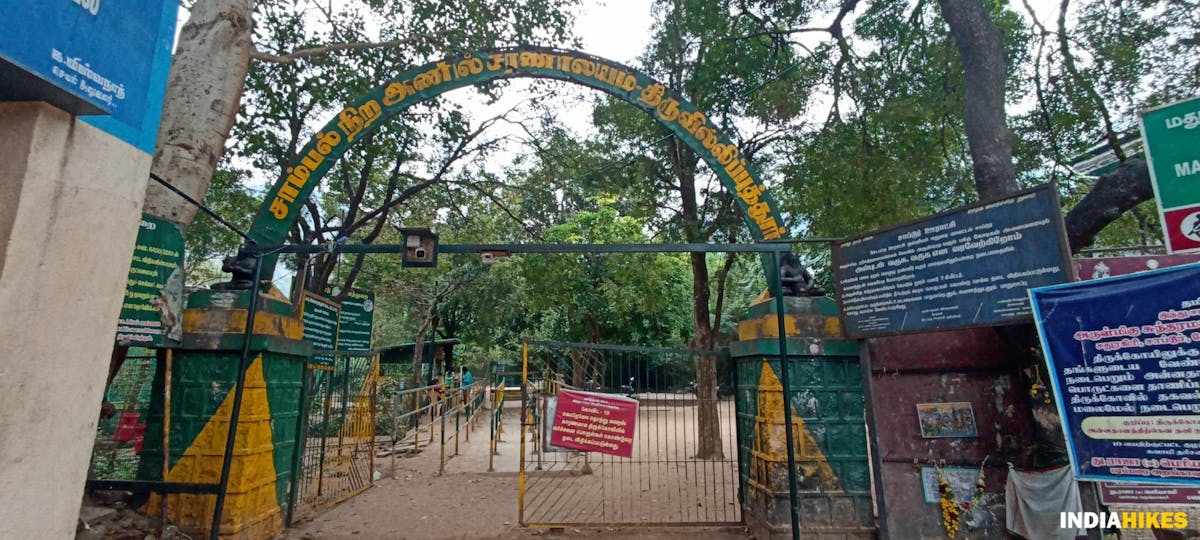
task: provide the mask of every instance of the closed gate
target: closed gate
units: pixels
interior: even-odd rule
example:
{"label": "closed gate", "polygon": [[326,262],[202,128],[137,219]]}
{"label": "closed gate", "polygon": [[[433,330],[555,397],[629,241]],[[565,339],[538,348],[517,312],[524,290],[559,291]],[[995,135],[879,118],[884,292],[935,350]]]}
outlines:
{"label": "closed gate", "polygon": [[[739,500],[734,399],[728,359],[717,352],[557,342],[527,342],[523,347],[521,454],[519,484],[520,524],[527,526],[571,526],[718,525],[741,524],[742,518]],[[550,444],[561,389],[633,397],[638,406],[633,429],[631,458],[592,451],[586,452]],[[695,381],[714,376],[720,387],[708,395],[697,395]]]}
{"label": "closed gate", "polygon": [[308,369],[306,412],[301,449],[297,457],[292,509],[288,522],[305,519],[370,487],[373,482],[376,405],[376,395],[379,370],[378,357],[371,353],[336,353],[329,368]]}

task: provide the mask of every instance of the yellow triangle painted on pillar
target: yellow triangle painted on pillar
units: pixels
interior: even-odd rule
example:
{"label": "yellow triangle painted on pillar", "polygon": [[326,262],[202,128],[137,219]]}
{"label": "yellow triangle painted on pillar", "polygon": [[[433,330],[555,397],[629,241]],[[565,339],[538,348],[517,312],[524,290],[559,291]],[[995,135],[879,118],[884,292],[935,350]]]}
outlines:
{"label": "yellow triangle painted on pillar", "polygon": [[[280,533],[282,521],[277,496],[270,411],[261,353],[247,369],[241,409],[223,514],[220,528],[222,538],[270,538]],[[231,389],[215,413],[169,472],[167,478],[169,482],[219,483],[226,440],[236,389]],[[168,496],[168,509],[171,521],[184,528],[209,531],[216,500],[215,495],[194,495],[180,494]],[[160,497],[154,496],[142,510],[149,515],[159,516]]]}
{"label": "yellow triangle painted on pillar", "polygon": [[[757,398],[757,415],[752,448],[752,462],[749,480],[763,490],[786,489],[786,485],[771,487],[769,467],[771,463],[782,463],[786,472],[787,456],[783,388],[770,363],[764,360],[761,367]],[[799,413],[793,408],[792,412],[794,448],[797,470],[797,482],[809,486],[816,485],[823,491],[842,491],[839,480],[812,434],[807,428]]]}

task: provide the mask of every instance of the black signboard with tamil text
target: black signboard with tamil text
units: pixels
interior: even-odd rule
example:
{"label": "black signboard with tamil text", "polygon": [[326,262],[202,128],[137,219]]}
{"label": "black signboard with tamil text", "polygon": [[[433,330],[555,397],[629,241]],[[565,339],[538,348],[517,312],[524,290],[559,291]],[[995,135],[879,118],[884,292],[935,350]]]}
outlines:
{"label": "black signboard with tamil text", "polygon": [[836,242],[833,247],[833,267],[846,335],[859,338],[1025,322],[1031,320],[1027,289],[1071,281],[1072,271],[1058,197],[1053,185],[1047,184],[995,201],[959,208],[911,223]]}
{"label": "black signboard with tamil text", "polygon": [[374,308],[374,292],[353,289],[348,291],[346,297],[342,302],[342,307],[340,323],[338,330],[337,351],[342,352],[366,352],[371,350]]}
{"label": "black signboard with tamil text", "polygon": [[[306,291],[303,295],[302,315],[304,328],[304,339],[312,343],[314,351],[333,351],[336,347],[341,306],[332,300]],[[334,356],[326,354],[314,354],[310,364],[319,368],[331,368],[334,364]]]}

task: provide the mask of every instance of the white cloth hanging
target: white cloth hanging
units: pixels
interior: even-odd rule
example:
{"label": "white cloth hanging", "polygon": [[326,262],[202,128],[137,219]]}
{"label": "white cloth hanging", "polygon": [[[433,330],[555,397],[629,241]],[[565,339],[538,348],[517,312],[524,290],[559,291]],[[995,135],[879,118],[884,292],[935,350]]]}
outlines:
{"label": "white cloth hanging", "polygon": [[1086,529],[1063,529],[1059,527],[1061,512],[1083,512],[1078,485],[1069,466],[1039,472],[1022,472],[1015,469],[1010,462],[1005,492],[1006,527],[1009,532],[1030,540],[1072,540],[1079,536],[1086,536]]}

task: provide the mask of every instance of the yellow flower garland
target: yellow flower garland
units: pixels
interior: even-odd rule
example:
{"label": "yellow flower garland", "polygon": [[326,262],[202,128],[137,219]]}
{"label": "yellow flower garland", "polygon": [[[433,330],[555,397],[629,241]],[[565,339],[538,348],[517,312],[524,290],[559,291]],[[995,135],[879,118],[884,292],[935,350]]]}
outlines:
{"label": "yellow flower garland", "polygon": [[985,487],[985,480],[983,464],[981,463],[971,500],[958,503],[955,495],[941,464],[933,463],[937,474],[938,489],[940,497],[940,505],[942,512],[942,522],[948,538],[953,539],[957,536],[966,513],[977,507],[981,502]]}

